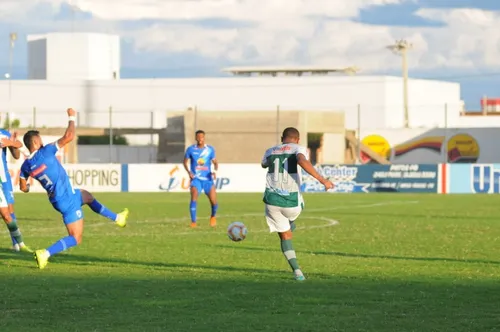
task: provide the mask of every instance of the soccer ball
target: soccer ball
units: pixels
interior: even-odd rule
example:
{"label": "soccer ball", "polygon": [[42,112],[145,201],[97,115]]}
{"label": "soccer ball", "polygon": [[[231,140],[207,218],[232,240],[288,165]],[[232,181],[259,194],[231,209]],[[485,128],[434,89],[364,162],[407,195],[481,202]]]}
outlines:
{"label": "soccer ball", "polygon": [[228,238],[236,242],[241,241],[245,239],[247,234],[247,229],[245,225],[241,222],[237,221],[232,223],[228,226],[227,231]]}

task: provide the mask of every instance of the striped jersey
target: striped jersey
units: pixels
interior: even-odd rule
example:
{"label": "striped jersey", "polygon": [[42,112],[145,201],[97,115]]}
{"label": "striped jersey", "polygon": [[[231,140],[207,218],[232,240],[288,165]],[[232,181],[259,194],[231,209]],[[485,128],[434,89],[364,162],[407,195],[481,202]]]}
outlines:
{"label": "striped jersey", "polygon": [[262,160],[262,165],[267,166],[268,170],[266,177],[266,187],[263,200],[265,204],[281,207],[296,207],[303,203],[302,196],[300,192],[301,182],[301,169],[297,162],[297,155],[302,154],[308,159],[307,149],[297,144],[289,143],[273,146],[266,151]]}
{"label": "striped jersey", "polygon": [[[4,147],[1,152],[0,173],[0,182],[5,183],[12,180],[11,179],[8,169],[7,156],[7,149],[8,148]],[[4,138],[9,138],[10,140],[11,136],[10,132],[4,129],[0,129],[0,140]]]}

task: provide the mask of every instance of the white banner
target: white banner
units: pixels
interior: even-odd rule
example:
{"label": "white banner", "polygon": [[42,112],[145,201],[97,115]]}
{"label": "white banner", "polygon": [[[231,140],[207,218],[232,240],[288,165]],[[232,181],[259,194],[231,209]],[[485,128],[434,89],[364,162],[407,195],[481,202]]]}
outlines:
{"label": "white banner", "polygon": [[[66,170],[74,188],[78,188],[85,189],[91,192],[121,192],[122,188],[122,169],[120,164],[65,164],[63,166]],[[20,192],[19,187],[19,183],[20,167],[9,165],[9,171],[11,175],[14,189],[15,192]],[[30,192],[46,192],[37,181],[30,177],[29,181],[30,185]]]}
{"label": "white banner", "polygon": [[[189,192],[190,179],[182,164],[128,164],[128,188],[130,192],[160,192],[164,191],[173,192]],[[216,188],[217,192],[238,192],[255,193],[264,192],[266,171],[258,164],[219,164],[219,169],[217,173]]]}

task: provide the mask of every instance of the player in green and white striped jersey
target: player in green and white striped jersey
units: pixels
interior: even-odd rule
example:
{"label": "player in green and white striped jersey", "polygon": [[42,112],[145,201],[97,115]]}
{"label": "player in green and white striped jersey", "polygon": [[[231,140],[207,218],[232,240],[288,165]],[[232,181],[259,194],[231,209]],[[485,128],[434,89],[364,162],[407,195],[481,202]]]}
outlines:
{"label": "player in green and white striped jersey", "polygon": [[308,159],[307,149],[299,145],[300,133],[296,128],[290,127],[284,130],[282,136],[282,144],[269,148],[265,153],[261,163],[263,168],[268,168],[268,172],[266,176],[266,187],[263,200],[265,204],[265,213],[267,222],[271,232],[277,232],[280,238],[282,251],[289,264],[293,271],[296,280],[306,280],[297,262],[296,255],[292,245],[292,232],[295,228],[294,222],[299,216],[304,206],[304,200],[300,192],[301,182],[301,168],[312,176],[325,186],[325,190],[332,189],[334,185],[331,181],[324,178],[318,173]]}

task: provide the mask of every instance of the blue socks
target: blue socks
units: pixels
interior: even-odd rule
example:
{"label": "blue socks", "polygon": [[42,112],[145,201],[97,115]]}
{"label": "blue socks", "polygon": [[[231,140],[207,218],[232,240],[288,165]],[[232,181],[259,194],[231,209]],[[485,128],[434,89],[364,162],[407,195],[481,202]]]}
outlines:
{"label": "blue socks", "polygon": [[55,243],[48,248],[47,249],[48,253],[49,252],[50,256],[54,255],[58,253],[66,250],[77,245],[77,241],[76,240],[73,236],[66,236]]}
{"label": "blue socks", "polygon": [[[15,238],[11,235],[11,238],[13,246],[15,246],[17,243],[18,245],[18,243]],[[17,222],[16,218],[15,213],[11,213],[11,217],[14,222]]]}
{"label": "blue socks", "polygon": [[108,209],[95,199],[90,203],[88,205],[94,212],[103,216],[113,221],[117,221],[117,214],[113,212]]}
{"label": "blue socks", "polygon": [[211,212],[211,217],[215,217],[216,213],[217,213],[218,205],[219,204],[214,204],[216,205],[212,205]]}
{"label": "blue socks", "polygon": [[191,201],[190,204],[190,210],[191,222],[196,222],[197,206],[197,201]]}

